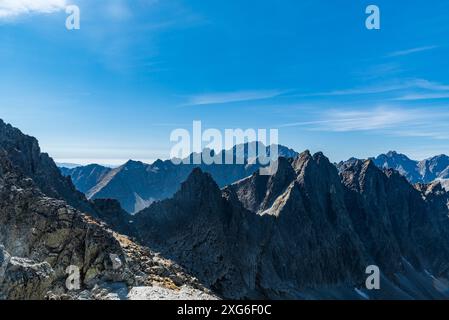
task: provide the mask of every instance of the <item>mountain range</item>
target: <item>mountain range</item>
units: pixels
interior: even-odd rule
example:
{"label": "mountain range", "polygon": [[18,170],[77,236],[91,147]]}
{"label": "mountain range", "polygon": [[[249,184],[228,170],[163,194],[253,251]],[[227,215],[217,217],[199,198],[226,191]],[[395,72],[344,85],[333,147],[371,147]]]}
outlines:
{"label": "mountain range", "polygon": [[[241,179],[246,178],[259,169],[259,164],[251,164],[247,156],[242,164],[222,165],[215,164],[211,165],[176,165],[170,160],[163,161],[159,160],[151,164],[147,164],[131,160],[121,166],[114,169],[95,164],[70,168],[60,167],[61,172],[66,177],[70,176],[77,189],[85,194],[90,199],[116,199],[127,212],[134,214],[147,207],[153,202],[171,197],[179,188],[181,184],[197,166],[204,172],[210,173],[219,186],[223,187]],[[411,160],[406,155],[391,151],[371,159],[380,169],[394,169],[407,178],[410,183],[430,183],[437,180],[441,181],[444,187],[449,187],[449,156],[441,155],[420,161]],[[295,158],[299,153],[279,144],[279,156],[287,158]],[[341,166],[345,163],[360,160],[353,158],[347,161],[339,163],[337,167]],[[236,153],[237,146],[228,152]],[[245,151],[249,148],[246,144]]]}
{"label": "mountain range", "polygon": [[[238,299],[449,299],[449,194],[438,181],[411,183],[397,170],[380,166],[374,159],[362,160],[354,159],[335,165],[322,153],[290,153],[277,159],[278,170],[271,176],[262,175],[259,169],[248,164],[234,168],[190,166],[175,171],[168,162],[158,161],[151,165],[129,162],[114,174],[91,166],[91,181],[117,180],[113,183],[118,189],[122,178],[133,187],[133,178],[139,179],[142,165],[146,169],[156,190],[159,182],[161,200],[156,200],[132,216],[123,209],[117,199],[88,199],[74,186],[70,177],[64,177],[48,155],[41,153],[37,140],[0,121],[0,299],[149,299],[153,298]],[[376,265],[381,273],[379,290],[371,290],[366,287],[367,267]],[[70,290],[66,287],[67,267],[79,267],[80,289]],[[439,165],[429,162],[428,170],[436,174],[442,172]],[[168,190],[166,178],[175,185]],[[185,174],[185,179],[172,172]]]}
{"label": "mountain range", "polygon": [[[123,165],[114,169],[109,168],[94,164],[70,169],[62,166],[61,171],[66,177],[70,176],[77,189],[85,194],[90,199],[112,198],[120,202],[121,206],[130,213],[135,213],[149,206],[152,202],[170,197],[178,190],[181,184],[197,166],[205,172],[210,173],[219,186],[223,187],[252,174],[261,167],[258,161],[248,157],[248,148],[255,148],[254,144],[241,145],[243,152],[241,161],[237,161],[239,146],[236,146],[230,150],[221,152],[217,155],[223,159],[223,163],[227,153],[231,153],[236,164],[216,164],[207,165],[203,163],[199,165],[191,164],[176,164],[169,160],[159,160],[150,165],[137,161],[129,161]],[[295,157],[298,153],[286,147],[278,146],[278,155],[288,157]],[[268,150],[263,154],[269,154],[269,147],[262,146]]]}

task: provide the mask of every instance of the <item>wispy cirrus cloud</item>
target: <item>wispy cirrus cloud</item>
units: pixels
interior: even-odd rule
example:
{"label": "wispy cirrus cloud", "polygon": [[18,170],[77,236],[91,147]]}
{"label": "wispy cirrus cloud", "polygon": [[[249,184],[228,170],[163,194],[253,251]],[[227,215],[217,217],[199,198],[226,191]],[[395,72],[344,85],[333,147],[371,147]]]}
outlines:
{"label": "wispy cirrus cloud", "polygon": [[418,108],[390,107],[384,106],[374,108],[367,110],[354,109],[336,110],[329,110],[319,114],[316,120],[284,124],[280,127],[303,127],[313,131],[342,132],[367,132],[371,131],[386,134],[398,136],[419,137],[425,137],[435,139],[449,139],[449,128],[447,128],[447,121],[449,121],[449,111],[443,111],[434,109]]}
{"label": "wispy cirrus cloud", "polygon": [[[415,93],[423,91],[434,92],[440,92],[449,91],[449,85],[444,84],[437,82],[431,81],[424,79],[407,78],[403,79],[395,79],[395,80],[379,82],[368,85],[330,91],[325,92],[305,93],[301,93],[290,95],[294,97],[301,97],[305,98],[310,97],[322,97],[345,96],[370,95],[377,94],[384,94],[391,93],[389,94],[406,93]],[[393,100],[396,97],[392,97]]]}
{"label": "wispy cirrus cloud", "polygon": [[317,97],[343,97],[347,98],[367,96],[378,97],[381,95],[385,101],[402,101],[425,100],[444,99],[449,98],[449,85],[424,79],[398,79],[386,82],[380,82],[364,86],[355,87],[346,89],[342,89],[326,92],[322,92],[302,94],[294,94],[290,96],[295,97],[308,98]]}
{"label": "wispy cirrus cloud", "polygon": [[67,5],[66,0],[0,0],[0,19],[8,19],[17,17],[24,14],[51,13],[60,11],[65,9]]}
{"label": "wispy cirrus cloud", "polygon": [[286,91],[278,90],[259,90],[257,91],[238,91],[234,92],[212,93],[202,94],[190,96],[188,99],[188,105],[206,105],[221,104],[239,102],[259,100],[269,99],[277,97],[287,92]]}
{"label": "wispy cirrus cloud", "polygon": [[399,109],[391,109],[384,107],[380,107],[373,110],[330,110],[325,113],[320,114],[319,119],[314,121],[291,123],[283,125],[283,127],[308,126],[314,129],[338,132],[357,131],[364,131],[388,128],[410,120],[415,119],[414,113],[409,112]]}
{"label": "wispy cirrus cloud", "polygon": [[440,93],[424,93],[408,94],[397,98],[394,100],[401,101],[406,101],[427,100],[448,99],[449,99],[449,92],[444,92]]}
{"label": "wispy cirrus cloud", "polygon": [[387,55],[387,57],[393,57],[404,56],[420,52],[432,50],[438,48],[439,46],[434,45],[432,46],[427,46],[419,47],[403,50],[392,52]]}
{"label": "wispy cirrus cloud", "polygon": [[343,95],[358,95],[369,94],[384,93],[403,90],[414,89],[421,89],[433,91],[442,91],[449,90],[449,85],[442,84],[437,82],[430,81],[425,79],[402,79],[390,82],[355,88],[340,90],[333,91],[326,93],[321,94],[324,95],[336,96]]}

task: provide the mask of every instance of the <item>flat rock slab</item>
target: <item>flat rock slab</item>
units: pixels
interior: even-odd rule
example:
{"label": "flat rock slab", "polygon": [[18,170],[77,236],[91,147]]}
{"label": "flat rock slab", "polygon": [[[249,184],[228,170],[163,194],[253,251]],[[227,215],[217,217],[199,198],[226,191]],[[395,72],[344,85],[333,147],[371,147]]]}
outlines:
{"label": "flat rock slab", "polygon": [[186,286],[182,286],[180,290],[175,290],[167,288],[156,286],[150,287],[133,287],[130,291],[128,295],[128,300],[217,300],[218,298],[212,295],[207,294],[198,290]]}

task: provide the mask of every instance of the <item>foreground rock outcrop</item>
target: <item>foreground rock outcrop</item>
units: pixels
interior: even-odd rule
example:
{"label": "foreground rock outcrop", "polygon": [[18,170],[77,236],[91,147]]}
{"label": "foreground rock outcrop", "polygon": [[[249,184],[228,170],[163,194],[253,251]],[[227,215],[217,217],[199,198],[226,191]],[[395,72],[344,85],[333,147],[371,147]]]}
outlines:
{"label": "foreground rock outcrop", "polygon": [[[51,172],[55,164],[45,156],[38,153],[38,147],[32,138],[23,135],[16,129],[0,123],[0,299],[99,299],[126,298],[133,287],[161,288],[173,296],[179,295],[181,291],[187,289],[209,296],[209,292],[198,281],[184,272],[177,264],[160,256],[149,249],[137,245],[129,238],[111,230],[109,225],[95,217],[81,212],[60,198],[75,199],[74,204],[80,207],[85,205],[95,213],[101,212],[119,226],[123,218],[114,216],[114,212],[121,208],[115,203],[107,200],[98,202],[94,205],[78,195],[76,191],[71,195],[59,192],[59,186],[66,192],[72,191],[70,181],[58,176],[59,171]],[[49,176],[45,177],[45,164],[49,164]],[[58,199],[48,196],[53,193]],[[79,278],[79,289],[76,283]]]}

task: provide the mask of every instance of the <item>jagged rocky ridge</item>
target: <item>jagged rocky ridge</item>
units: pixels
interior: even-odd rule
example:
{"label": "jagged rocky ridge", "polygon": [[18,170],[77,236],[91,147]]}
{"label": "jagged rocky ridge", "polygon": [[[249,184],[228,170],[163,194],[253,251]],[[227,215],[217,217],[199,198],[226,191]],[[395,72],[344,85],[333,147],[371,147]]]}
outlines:
{"label": "jagged rocky ridge", "polygon": [[[447,282],[449,261],[448,195],[438,184],[415,188],[394,170],[380,171],[372,161],[353,161],[340,168],[341,175],[322,153],[312,155],[307,151],[294,159],[279,158],[279,169],[274,176],[262,176],[257,172],[249,177],[221,190],[209,175],[196,168],[172,199],[155,203],[135,216],[140,241],[158,249],[178,262],[216,292],[227,298],[395,298],[449,298]],[[382,272],[381,290],[369,291],[365,289],[366,267],[373,264],[378,265]]]}
{"label": "jagged rocky ridge", "polygon": [[[95,199],[110,198],[118,200],[123,208],[130,213],[135,213],[145,208],[155,201],[172,197],[194,168],[199,167],[202,171],[210,173],[220,187],[224,187],[250,175],[259,169],[259,165],[250,163],[247,153],[245,153],[243,164],[225,165],[176,165],[169,161],[163,161],[159,160],[152,164],[146,164],[136,161],[130,161],[120,167],[113,169],[94,164],[86,166],[79,166],[71,169],[62,167],[60,169],[64,176],[70,176],[77,189],[86,194],[89,199]],[[449,157],[443,155],[437,156],[421,161],[415,161],[402,154],[392,151],[371,159],[380,169],[395,169],[404,176],[412,183],[430,183],[436,180],[441,181],[444,187],[449,191]],[[286,158],[293,158],[298,155],[295,151],[279,145],[279,155]],[[353,158],[336,166],[342,166],[346,163],[360,160]],[[237,147],[229,151],[235,154]],[[245,150],[249,149],[249,145],[244,145]]]}
{"label": "jagged rocky ridge", "polygon": [[39,190],[44,194],[49,197],[65,201],[71,206],[94,217],[100,218],[106,222],[110,222],[114,228],[113,221],[109,221],[109,216],[111,213],[111,208],[107,208],[103,205],[105,212],[99,210],[100,206],[95,206],[94,202],[87,200],[84,194],[76,189],[70,177],[64,177],[52,159],[45,153],[41,153],[38,141],[33,137],[24,134],[18,129],[10,125],[5,123],[0,118],[0,149],[4,152],[4,156],[14,165],[15,170],[24,176],[31,179]]}
{"label": "jagged rocky ridge", "polygon": [[[244,144],[242,149],[241,162],[237,163],[237,154],[240,154],[237,146],[230,150],[221,152],[218,156],[224,161],[227,153],[231,153],[236,160],[234,164],[215,164],[207,165],[203,163],[198,165],[193,164],[193,153],[190,157],[190,164],[175,164],[170,160],[165,161],[159,160],[151,164],[131,160],[117,168],[111,169],[96,165],[92,165],[70,169],[62,168],[62,173],[66,176],[70,176],[79,190],[85,193],[89,199],[96,199],[109,198],[118,200],[123,208],[130,213],[135,213],[147,207],[154,201],[169,198],[178,190],[182,182],[185,181],[194,168],[199,167],[205,172],[210,173],[219,186],[223,187],[250,175],[260,168],[260,164],[249,157],[248,152],[249,148],[258,148],[253,144]],[[297,152],[279,145],[279,156],[292,157],[296,156]],[[265,147],[264,152],[269,155],[269,148]],[[203,152],[211,152],[209,149]]]}
{"label": "jagged rocky ridge", "polygon": [[[73,189],[70,180],[62,177],[51,159],[46,154],[41,154],[36,140],[23,134],[18,130],[0,121],[0,299],[113,299],[136,298],[156,298],[160,295],[175,298],[181,293],[183,298],[189,297],[214,298],[197,280],[188,275],[175,263],[146,248],[139,246],[129,238],[112,230],[98,217],[80,212],[73,207],[87,208],[94,214],[100,214],[118,219],[117,212],[123,212],[117,204],[108,200],[89,202]],[[69,291],[65,283],[68,276],[66,271],[68,266],[77,266],[80,271],[81,289]],[[67,204],[72,200],[73,206]]]}

